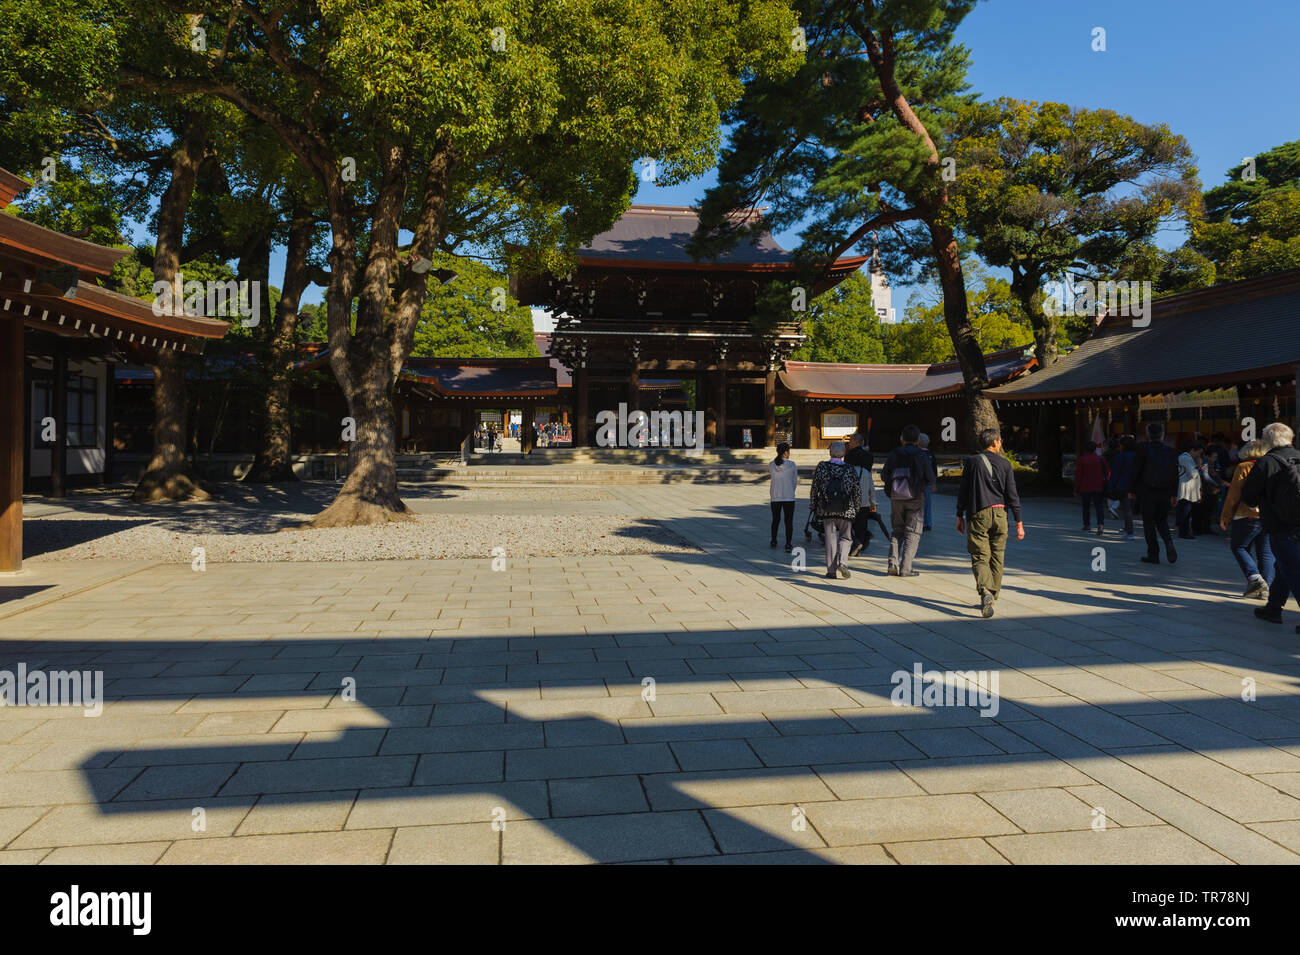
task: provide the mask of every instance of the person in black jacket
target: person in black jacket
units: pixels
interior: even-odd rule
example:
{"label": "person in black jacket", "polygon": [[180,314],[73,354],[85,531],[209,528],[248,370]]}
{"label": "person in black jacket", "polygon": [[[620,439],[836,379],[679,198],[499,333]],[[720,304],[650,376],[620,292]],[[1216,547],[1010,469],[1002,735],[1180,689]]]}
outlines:
{"label": "person in black jacket", "polygon": [[862,497],[861,504],[853,521],[853,541],[849,557],[856,557],[870,541],[871,535],[869,528],[869,522],[876,513],[876,507],[872,474],[873,456],[866,446],[865,438],[861,432],[854,432],[848,439],[848,449],[844,458],[845,463],[859,470]]}
{"label": "person in black jacket", "polygon": [[921,575],[911,567],[924,529],[924,489],[937,485],[937,477],[929,459],[919,447],[920,429],[915,425],[906,425],[901,434],[902,445],[891,452],[887,458],[881,473],[882,486],[891,503],[891,547],[887,572],[893,576],[914,577]]}
{"label": "person in black jacket", "polygon": [[1148,553],[1139,559],[1145,563],[1159,564],[1158,534],[1165,544],[1167,559],[1172,564],[1178,560],[1168,523],[1169,509],[1177,502],[1178,486],[1178,473],[1177,460],[1173,450],[1163,443],[1165,431],[1164,425],[1158,422],[1150,422],[1146,429],[1148,441],[1137,446],[1128,498],[1137,502],[1142,518]]}
{"label": "person in black jacket", "polygon": [[999,431],[991,428],[981,431],[978,442],[984,451],[965,459],[957,500],[956,530],[960,534],[967,534],[966,518],[969,518],[968,548],[981,605],[982,617],[993,617],[995,601],[1001,588],[1005,549],[1008,533],[1007,509],[1011,510],[1018,541],[1025,537],[1020,501],[1011,463],[1002,455],[1002,440]]}
{"label": "person in black jacket", "polygon": [[1293,447],[1294,433],[1286,424],[1278,422],[1263,428],[1261,439],[1270,449],[1254,466],[1242,486],[1241,500],[1250,506],[1258,507],[1262,529],[1267,534],[1274,557],[1274,577],[1265,606],[1254,610],[1256,617],[1275,623],[1282,623],[1282,609],[1294,591],[1300,604],[1300,452]]}

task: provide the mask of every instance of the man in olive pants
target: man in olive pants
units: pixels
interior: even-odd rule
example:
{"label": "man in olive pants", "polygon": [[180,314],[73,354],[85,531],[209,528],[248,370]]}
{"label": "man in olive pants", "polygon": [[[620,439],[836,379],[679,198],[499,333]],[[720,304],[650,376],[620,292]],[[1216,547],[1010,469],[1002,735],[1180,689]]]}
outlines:
{"label": "man in olive pants", "polygon": [[[956,530],[967,534],[973,572],[981,601],[981,613],[984,618],[993,617],[995,601],[1001,589],[1004,557],[1009,525],[1007,509],[1011,509],[1018,541],[1025,536],[1020,503],[1011,464],[1001,453],[1002,445],[999,431],[989,428],[979,434],[979,443],[983,451],[966,459],[958,492]],[[969,529],[965,518],[969,516]]]}

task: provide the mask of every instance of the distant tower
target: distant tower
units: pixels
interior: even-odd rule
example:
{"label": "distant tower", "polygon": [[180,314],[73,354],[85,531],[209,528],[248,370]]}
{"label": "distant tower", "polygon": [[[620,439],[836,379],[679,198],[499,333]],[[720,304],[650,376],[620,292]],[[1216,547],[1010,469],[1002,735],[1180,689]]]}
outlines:
{"label": "distant tower", "polygon": [[881,324],[893,324],[897,322],[895,311],[892,305],[892,291],[880,260],[879,248],[875,233],[873,233],[873,247],[869,267],[872,306]]}

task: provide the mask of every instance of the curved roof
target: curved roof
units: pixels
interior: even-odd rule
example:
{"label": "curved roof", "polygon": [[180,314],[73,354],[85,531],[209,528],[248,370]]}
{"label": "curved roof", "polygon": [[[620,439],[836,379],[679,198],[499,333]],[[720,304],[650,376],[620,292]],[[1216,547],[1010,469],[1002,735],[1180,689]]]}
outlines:
{"label": "curved roof", "polygon": [[1135,328],[1133,318],[1109,314],[1087,341],[1043,370],[986,393],[998,400],[1037,401],[1114,395],[1151,394],[1200,389],[1278,377],[1293,378],[1300,363],[1300,268],[1260,278],[1223,285],[1153,301],[1147,326]]}
{"label": "curved roof", "polygon": [[[787,361],[779,376],[782,385],[791,393],[802,398],[836,400],[889,400],[934,397],[959,391],[964,381],[959,365],[956,361],[930,365],[851,364]],[[984,356],[990,382],[1004,382],[1021,375],[1035,364],[1031,347],[1010,349]]]}
{"label": "curved roof", "polygon": [[[794,267],[792,254],[781,247],[767,231],[752,240],[745,240],[713,259],[696,261],[688,251],[688,245],[699,225],[698,210],[691,207],[647,205],[633,205],[607,231],[596,236],[578,252],[581,265],[615,265],[623,268],[767,270],[788,270]],[[839,259],[832,268],[837,271],[856,269],[868,260],[868,256]]]}

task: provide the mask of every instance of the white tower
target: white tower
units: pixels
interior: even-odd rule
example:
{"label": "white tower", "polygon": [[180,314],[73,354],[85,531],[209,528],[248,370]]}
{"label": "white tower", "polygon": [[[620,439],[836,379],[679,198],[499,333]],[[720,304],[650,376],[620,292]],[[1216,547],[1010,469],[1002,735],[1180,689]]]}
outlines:
{"label": "white tower", "polygon": [[892,293],[890,285],[881,263],[878,246],[873,241],[873,250],[869,265],[870,283],[872,304],[879,321],[883,324],[895,324],[897,320],[895,311],[892,305]]}

